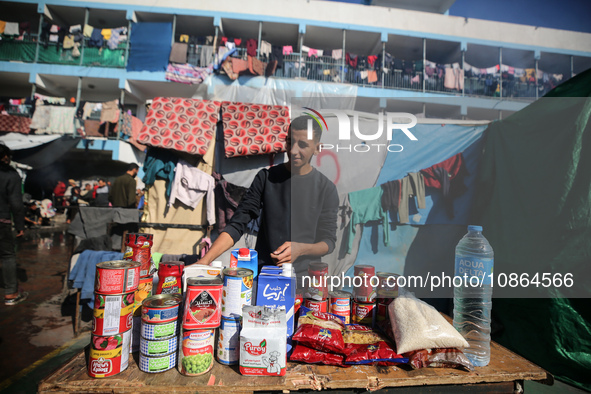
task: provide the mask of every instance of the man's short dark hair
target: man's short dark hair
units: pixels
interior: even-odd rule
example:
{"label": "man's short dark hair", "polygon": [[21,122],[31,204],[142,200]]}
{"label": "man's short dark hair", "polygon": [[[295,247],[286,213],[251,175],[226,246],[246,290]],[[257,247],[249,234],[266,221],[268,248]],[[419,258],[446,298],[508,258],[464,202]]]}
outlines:
{"label": "man's short dark hair", "polygon": [[103,178],[99,178],[98,181],[101,182],[101,181],[105,183],[106,183],[106,180]]}
{"label": "man's short dark hair", "polygon": [[138,164],[134,163],[130,163],[127,167],[127,171],[131,171],[136,169],[140,169],[139,168]]}
{"label": "man's short dark hair", "polygon": [[289,128],[289,132],[291,135],[292,130],[308,130],[308,122],[310,119],[312,125],[314,141],[320,142],[322,134],[322,128],[315,119],[307,115],[303,115],[296,118],[291,121]]}
{"label": "man's short dark hair", "polygon": [[9,147],[4,144],[0,143],[0,159],[5,157],[6,156],[12,158],[12,151]]}

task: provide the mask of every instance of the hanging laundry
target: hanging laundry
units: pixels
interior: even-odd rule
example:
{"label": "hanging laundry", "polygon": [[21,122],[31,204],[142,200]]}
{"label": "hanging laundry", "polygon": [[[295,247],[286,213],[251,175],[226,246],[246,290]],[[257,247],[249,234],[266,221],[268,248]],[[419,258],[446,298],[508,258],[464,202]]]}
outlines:
{"label": "hanging laundry", "polygon": [[368,64],[372,67],[374,67],[375,63],[376,62],[378,57],[373,55],[371,56],[367,56],[367,60]]}
{"label": "hanging laundry", "polygon": [[[101,33],[101,29],[93,29],[90,39],[88,42],[88,46],[91,47],[96,47],[100,48],[102,47],[104,43],[104,39]],[[51,35],[50,38],[51,40]]]}
{"label": "hanging laundry", "polygon": [[74,25],[70,26],[69,31],[71,34],[75,34],[81,31],[82,29],[82,28],[81,24],[76,24],[78,25]]}
{"label": "hanging laundry", "polygon": [[357,67],[358,56],[356,54],[346,53],[346,62],[350,67],[355,68]]}
{"label": "hanging laundry", "polygon": [[422,209],[426,208],[425,193],[425,182],[422,173],[418,172],[419,173],[408,173],[408,175],[401,180],[400,193],[400,202],[398,211],[399,215],[399,223],[404,224],[409,223],[409,198],[413,198],[416,197],[417,208]]}
{"label": "hanging laundry", "polygon": [[200,62],[200,66],[205,67],[213,63],[213,46],[209,45],[206,45],[201,47]]}
{"label": "hanging laundry", "polygon": [[301,48],[301,52],[309,52],[311,48],[308,47],[304,45],[302,45]]}
{"label": "hanging laundry", "polygon": [[235,43],[231,42],[227,42],[225,45],[225,46],[228,50],[235,49],[236,47]]}
{"label": "hanging laundry", "polygon": [[351,253],[356,232],[357,224],[362,225],[370,221],[382,220],[384,242],[385,246],[389,246],[389,225],[387,212],[383,210],[381,200],[383,193],[382,188],[378,186],[372,188],[354,192],[350,192],[348,196],[350,208],[352,211],[351,219],[349,223],[348,240],[348,244],[347,253]]}
{"label": "hanging laundry", "polygon": [[179,42],[184,43],[182,42],[187,43],[189,42],[189,35],[185,34],[181,34],[179,38]]}
{"label": "hanging laundry", "polygon": [[95,28],[89,25],[85,25],[83,31],[83,35],[88,38],[89,38],[92,36],[94,29]]}
{"label": "hanging laundry", "polygon": [[225,46],[228,41],[227,37],[221,37],[220,44],[220,46]]}
{"label": "hanging laundry", "polygon": [[168,201],[171,194],[174,180],[176,164],[177,164],[178,158],[172,151],[165,149],[148,149],[145,159],[143,169],[145,175],[142,180],[146,186],[153,186],[156,179],[162,179],[166,181],[166,187],[165,196]]}
{"label": "hanging laundry", "polygon": [[34,98],[37,100],[41,100],[48,103],[49,104],[59,105],[63,105],[66,103],[66,99],[61,97],[55,97],[42,95],[38,93],[35,93]]}
{"label": "hanging laundry", "polygon": [[38,131],[38,133],[43,133],[49,127],[50,107],[42,104],[43,102],[36,104],[34,113],[33,114],[32,121],[30,127]]}
{"label": "hanging laundry", "polygon": [[401,181],[399,180],[394,180],[385,183],[381,185],[383,192],[381,200],[383,210],[390,213],[391,217],[395,218],[398,212],[398,208],[400,203]]}
{"label": "hanging laundry", "polygon": [[198,67],[188,64],[168,64],[165,79],[174,82],[186,84],[201,84],[208,76],[213,74],[213,64],[211,64],[207,67]]}
{"label": "hanging laundry", "polygon": [[4,33],[4,32],[6,25],[7,22],[3,21],[0,20],[0,34]]}
{"label": "hanging laundry", "polygon": [[101,32],[102,37],[103,35],[103,39],[108,41],[110,38],[112,33],[112,29],[102,29]]}
{"label": "hanging laundry", "polygon": [[340,60],[342,57],[342,49],[335,49],[333,50],[332,51],[332,58],[336,60]]}
{"label": "hanging laundry", "polygon": [[240,46],[242,43],[242,39],[240,39],[236,38],[235,40],[234,38],[234,43],[236,47],[240,47]]}
{"label": "hanging laundry", "polygon": [[269,57],[272,51],[272,46],[269,42],[262,40],[259,52],[260,56],[264,56]]}
{"label": "hanging laundry", "polygon": [[112,50],[116,50],[123,38],[126,34],[128,28],[122,27],[114,29],[111,29],[111,34],[109,40],[108,38],[107,46]]}
{"label": "hanging laundry", "polygon": [[63,42],[63,49],[70,49],[74,47],[74,36],[72,35],[66,35]]}
{"label": "hanging laundry", "polygon": [[103,103],[102,108],[100,119],[101,123],[107,122],[114,123],[118,122],[119,118],[119,100],[115,100]]}
{"label": "hanging laundry", "polygon": [[283,46],[283,55],[291,55],[293,53],[293,49],[292,46]]}
{"label": "hanging laundry", "polygon": [[248,39],[246,43],[247,51],[247,55],[256,57],[257,55],[257,49],[258,45],[256,40],[252,39]]}
{"label": "hanging laundry", "polygon": [[284,62],[282,47],[273,45],[272,48],[271,56],[271,60],[277,61],[277,68],[283,68],[283,60]]}
{"label": "hanging laundry", "polygon": [[184,161],[179,159],[176,166],[175,175],[168,206],[172,206],[177,200],[189,207],[195,209],[201,200],[205,197],[206,212],[209,225],[215,224],[215,200],[214,191],[215,181],[213,177]]}
{"label": "hanging laundry", "polygon": [[221,174],[213,172],[213,178],[217,181],[214,190],[215,199],[217,210],[217,227],[220,232],[225,228],[226,224],[232,217],[237,208],[240,201],[248,189],[230,183],[225,180]]}
{"label": "hanging laundry", "polygon": [[462,153],[459,153],[442,162],[420,171],[424,178],[425,187],[431,187],[442,190],[444,202],[446,207],[446,212],[450,218],[454,218],[453,203],[454,199],[460,196],[468,190],[464,183],[464,178],[469,175],[465,163]]}
{"label": "hanging laundry", "polygon": [[318,51],[317,49],[309,48],[307,52],[308,52],[308,57],[313,57],[311,56],[317,57],[318,55]]}
{"label": "hanging laundry", "polygon": [[186,43],[173,43],[172,46],[169,61],[173,63],[178,63],[183,64],[187,63],[187,56],[188,44]]}
{"label": "hanging laundry", "polygon": [[377,72],[374,70],[369,70],[368,73],[368,83],[374,83],[378,81]]}
{"label": "hanging laundry", "polygon": [[368,73],[368,71],[364,71],[366,70],[359,72],[359,75],[362,80],[363,80],[367,79]]}
{"label": "hanging laundry", "polygon": [[76,107],[70,107],[50,106],[49,124],[46,130],[47,132],[57,134],[73,134],[75,130],[74,123],[74,116],[76,111]]}
{"label": "hanging laundry", "polygon": [[248,70],[248,62],[245,60],[238,58],[232,58],[232,69],[233,73],[238,74],[242,73],[247,70]]}
{"label": "hanging laundry", "polygon": [[3,34],[7,36],[16,35],[17,37],[20,33],[19,32],[19,24],[15,22],[6,22]]}

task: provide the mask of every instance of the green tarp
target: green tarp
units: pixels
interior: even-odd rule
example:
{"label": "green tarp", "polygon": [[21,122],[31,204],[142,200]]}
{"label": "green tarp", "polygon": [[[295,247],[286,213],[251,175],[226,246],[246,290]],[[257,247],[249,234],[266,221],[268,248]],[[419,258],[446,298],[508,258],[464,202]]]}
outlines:
{"label": "green tarp", "polygon": [[494,122],[489,126],[479,181],[478,208],[486,236],[495,250],[495,272],[579,273],[574,278],[577,289],[576,298],[571,289],[551,290],[542,287],[537,290],[531,289],[532,298],[512,299],[493,299],[493,318],[502,324],[494,339],[551,372],[559,379],[591,391],[591,286],[591,157],[591,69],[566,82],[526,108],[501,121]]}

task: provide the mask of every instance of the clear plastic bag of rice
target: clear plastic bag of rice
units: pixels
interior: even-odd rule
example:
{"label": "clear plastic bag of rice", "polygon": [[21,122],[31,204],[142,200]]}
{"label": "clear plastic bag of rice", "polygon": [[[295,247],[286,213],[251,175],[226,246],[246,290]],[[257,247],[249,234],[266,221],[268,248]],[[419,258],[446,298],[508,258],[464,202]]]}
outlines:
{"label": "clear plastic bag of rice", "polygon": [[397,352],[400,354],[422,349],[445,348],[460,348],[469,347],[469,345],[459,332],[449,323],[445,319],[435,308],[424,302],[418,299],[410,292],[400,289],[400,295],[390,304],[388,309],[393,333],[397,348]]}

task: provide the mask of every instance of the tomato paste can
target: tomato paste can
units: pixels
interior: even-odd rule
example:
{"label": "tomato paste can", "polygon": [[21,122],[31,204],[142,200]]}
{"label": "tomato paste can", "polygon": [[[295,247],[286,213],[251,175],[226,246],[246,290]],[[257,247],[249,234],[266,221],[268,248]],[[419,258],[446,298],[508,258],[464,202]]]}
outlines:
{"label": "tomato paste can", "polygon": [[378,298],[396,298],[398,295],[398,278],[400,275],[392,273],[382,272],[377,272],[376,275],[379,280],[379,282],[376,293]]}
{"label": "tomato paste can", "polygon": [[217,361],[221,364],[228,365],[237,365],[239,362],[240,352],[239,354],[240,340],[240,319],[228,319],[222,318],[218,332],[218,336],[216,356]]}
{"label": "tomato paste can", "polygon": [[144,372],[149,373],[158,373],[167,371],[173,368],[177,365],[177,351],[175,351],[170,353],[166,355],[159,355],[149,356],[144,354],[140,352],[139,357],[139,369]]}
{"label": "tomato paste can", "polygon": [[353,292],[353,298],[357,301],[363,303],[370,303],[374,301],[376,297],[376,294],[374,288],[371,283],[371,278],[375,277],[375,267],[370,265],[354,265]]}
{"label": "tomato paste can", "polygon": [[324,300],[328,298],[328,288],[327,284],[328,270],[328,264],[320,262],[311,262],[308,268],[308,274],[310,278],[310,287],[308,297],[313,298],[319,300]]}
{"label": "tomato paste can", "polygon": [[352,303],[351,319],[352,323],[357,324],[362,324],[374,327],[375,322],[376,308],[376,303],[363,303],[353,300]]}
{"label": "tomato paste can", "polygon": [[126,332],[132,328],[134,292],[115,295],[108,295],[95,293],[93,315],[93,327],[92,334],[99,336],[106,336]]}
{"label": "tomato paste can", "polygon": [[252,299],[253,275],[253,270],[242,268],[225,268],[223,272],[222,306],[221,315],[224,318],[240,318],[242,315],[242,305],[251,305]]}
{"label": "tomato paste can", "polygon": [[142,321],[140,333],[140,337],[150,340],[158,340],[165,339],[177,335],[177,320],[169,322],[153,324]]}
{"label": "tomato paste can", "polygon": [[135,291],[138,287],[140,275],[140,263],[122,260],[100,262],[96,265],[95,284],[95,292],[102,294],[121,294]]}
{"label": "tomato paste can", "polygon": [[147,356],[161,356],[169,354],[178,350],[178,338],[176,335],[171,337],[159,340],[149,340],[142,337],[140,340],[140,352]]}
{"label": "tomato paste can", "polygon": [[179,294],[159,294],[161,295],[156,295],[146,298],[142,303],[142,321],[150,323],[159,323],[175,321],[178,319],[180,305],[182,301],[182,296]]}
{"label": "tomato paste can", "polygon": [[151,256],[151,248],[153,244],[153,234],[137,233],[127,233],[125,240],[125,245],[126,247],[124,255],[124,259],[134,261],[140,263],[140,276],[145,277],[152,274],[151,269],[152,271],[153,262]]}
{"label": "tomato paste can", "polygon": [[109,336],[103,336],[91,335],[91,342],[88,365],[88,375],[95,378],[102,378],[116,375],[128,368],[131,331],[124,332]]}
{"label": "tomato paste can", "polygon": [[239,248],[231,251],[230,262],[230,268],[244,268],[252,270],[254,280],[258,275],[258,254],[256,250],[247,248]]}
{"label": "tomato paste can", "polygon": [[182,294],[182,276],[184,268],[184,263],[179,261],[175,261],[173,262],[160,262],[158,269],[158,274],[159,280],[156,294]]}
{"label": "tomato paste can", "polygon": [[213,366],[213,357],[214,347],[215,329],[208,329],[188,330],[182,329],[180,335],[178,371],[182,374],[188,376],[198,376],[210,371]]}
{"label": "tomato paste can", "polygon": [[388,306],[392,303],[393,299],[394,298],[377,298],[376,301],[376,322],[379,323],[386,320],[388,317]]}
{"label": "tomato paste can", "polygon": [[329,308],[328,312],[332,314],[340,316],[345,318],[345,324],[350,324],[351,308],[351,293],[346,291],[336,290],[329,293]]}
{"label": "tomato paste can", "polygon": [[141,307],[144,300],[152,295],[153,285],[153,276],[146,277],[140,278],[138,288],[135,293],[133,310],[134,316],[141,316]]}
{"label": "tomato paste can", "polygon": [[187,330],[211,328],[216,328],[220,325],[221,313],[221,303],[223,282],[221,278],[217,277],[211,278],[202,277],[198,278],[187,278],[187,290],[185,295],[185,299],[183,319],[183,328]]}
{"label": "tomato paste can", "polygon": [[323,300],[305,299],[304,304],[305,307],[315,312],[320,312],[327,313],[328,311],[328,300],[326,299]]}

